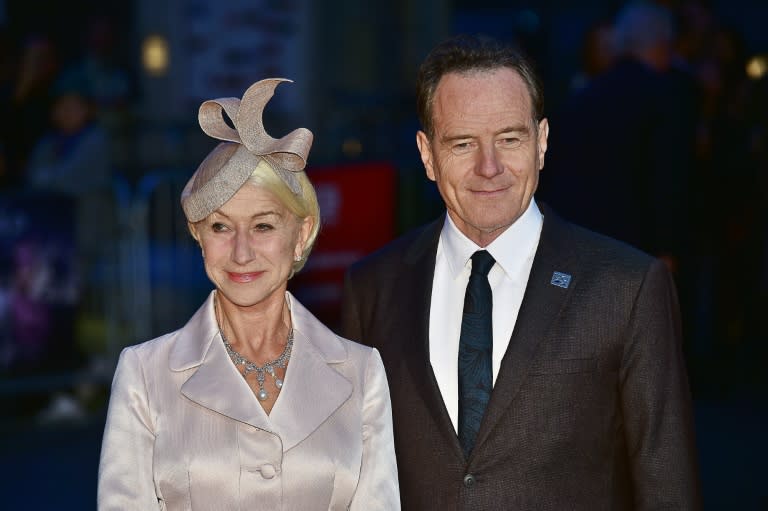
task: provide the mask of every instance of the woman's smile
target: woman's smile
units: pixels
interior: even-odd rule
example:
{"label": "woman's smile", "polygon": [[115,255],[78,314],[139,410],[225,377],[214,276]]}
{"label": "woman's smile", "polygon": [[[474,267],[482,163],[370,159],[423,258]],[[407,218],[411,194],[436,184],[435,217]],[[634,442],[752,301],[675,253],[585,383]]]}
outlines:
{"label": "woman's smile", "polygon": [[227,272],[229,279],[234,282],[239,283],[247,283],[251,282],[255,280],[265,272],[253,272],[245,273]]}

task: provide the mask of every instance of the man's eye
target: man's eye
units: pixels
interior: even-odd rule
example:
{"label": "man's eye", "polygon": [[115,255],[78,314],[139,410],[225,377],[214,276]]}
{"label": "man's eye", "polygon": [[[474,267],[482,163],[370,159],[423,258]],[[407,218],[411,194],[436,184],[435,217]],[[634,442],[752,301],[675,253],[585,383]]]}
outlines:
{"label": "man's eye", "polygon": [[469,152],[474,148],[474,144],[470,142],[460,142],[452,146],[451,151],[455,154],[464,154]]}
{"label": "man's eye", "polygon": [[516,137],[508,137],[500,140],[501,145],[505,147],[512,147],[516,146],[520,143],[520,139]]}

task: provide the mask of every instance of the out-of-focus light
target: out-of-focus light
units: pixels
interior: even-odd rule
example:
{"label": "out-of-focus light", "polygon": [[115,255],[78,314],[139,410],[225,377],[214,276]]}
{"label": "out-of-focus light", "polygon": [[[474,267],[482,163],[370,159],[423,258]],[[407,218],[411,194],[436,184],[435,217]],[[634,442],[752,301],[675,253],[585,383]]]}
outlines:
{"label": "out-of-focus light", "polygon": [[157,35],[149,35],[144,40],[142,46],[142,61],[145,71],[149,74],[155,76],[161,76],[165,74],[167,70],[169,62],[169,50],[167,41],[163,36]]}
{"label": "out-of-focus light", "polygon": [[750,58],[747,63],[746,68],[746,72],[749,78],[756,80],[760,79],[768,73],[768,57],[765,55],[758,55]]}
{"label": "out-of-focus light", "polygon": [[362,144],[358,139],[354,138],[349,138],[344,141],[342,145],[342,150],[345,156],[351,158],[355,158],[359,156],[362,152]]}

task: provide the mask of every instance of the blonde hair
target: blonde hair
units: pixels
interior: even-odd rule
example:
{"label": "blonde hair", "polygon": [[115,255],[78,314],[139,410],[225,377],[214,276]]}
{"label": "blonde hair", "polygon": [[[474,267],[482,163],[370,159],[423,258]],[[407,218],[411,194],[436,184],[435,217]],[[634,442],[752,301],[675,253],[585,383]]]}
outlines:
{"label": "blonde hair", "polygon": [[294,261],[292,276],[303,268],[313,247],[320,229],[320,214],[319,205],[314,187],[304,171],[293,173],[302,188],[299,195],[293,193],[283,180],[279,177],[273,168],[263,157],[246,182],[264,189],[273,194],[284,206],[301,220],[310,217],[314,220],[312,229],[299,261]]}

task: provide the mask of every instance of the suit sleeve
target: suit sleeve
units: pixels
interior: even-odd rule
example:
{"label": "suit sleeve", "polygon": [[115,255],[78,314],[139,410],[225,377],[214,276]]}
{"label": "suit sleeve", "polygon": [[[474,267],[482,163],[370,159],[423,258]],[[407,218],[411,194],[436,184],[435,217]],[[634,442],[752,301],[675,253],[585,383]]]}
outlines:
{"label": "suit sleeve", "polygon": [[363,414],[363,448],[361,472],[358,485],[350,507],[351,511],[400,510],[399,488],[394,446],[392,418],[389,391],[383,364],[377,349],[372,349],[368,361],[364,387]]}
{"label": "suit sleeve", "polygon": [[142,510],[161,509],[153,480],[153,454],[154,436],[144,376],[139,357],[134,349],[126,348],[120,355],[113,382],[101,452],[98,479],[98,493],[97,498],[99,511],[120,510]]}
{"label": "suit sleeve", "polygon": [[635,301],[629,325],[620,376],[620,385],[627,446],[634,489],[635,509],[642,510],[660,509],[693,510],[701,507],[691,401],[681,343],[681,331],[678,304],[674,285],[667,269],[660,261],[654,261],[647,273]]}
{"label": "suit sleeve", "polygon": [[345,275],[344,282],[341,305],[341,329],[340,334],[345,338],[366,344],[366,340],[363,337],[360,314],[358,308],[359,307],[358,298],[355,294],[352,279],[351,270],[348,270]]}

